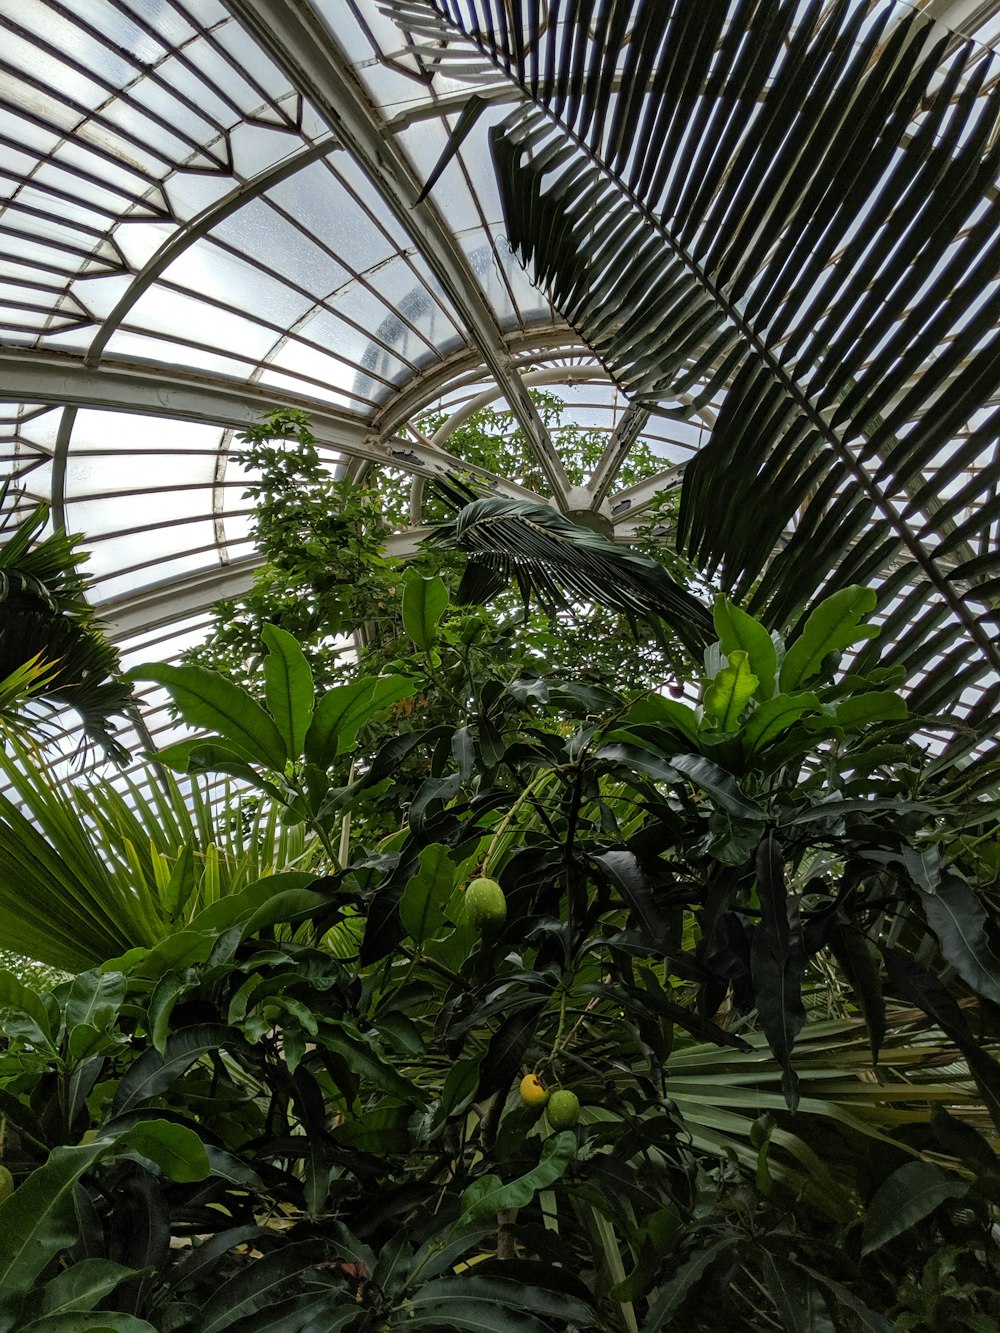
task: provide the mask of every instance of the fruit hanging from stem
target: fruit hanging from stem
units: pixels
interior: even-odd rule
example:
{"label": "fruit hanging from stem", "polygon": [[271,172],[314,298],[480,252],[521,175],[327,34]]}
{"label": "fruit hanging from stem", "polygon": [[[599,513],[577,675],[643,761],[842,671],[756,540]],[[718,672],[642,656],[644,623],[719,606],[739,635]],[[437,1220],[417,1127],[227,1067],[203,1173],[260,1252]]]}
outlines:
{"label": "fruit hanging from stem", "polygon": [[534,1108],[544,1106],[549,1101],[550,1093],[535,1073],[529,1073],[520,1080],[519,1090],[522,1101],[526,1106]]}
{"label": "fruit hanging from stem", "polygon": [[472,879],[466,890],[464,902],[465,915],[481,934],[498,929],[506,922],[507,910],[506,899],[500,886],[495,880],[483,877]]}
{"label": "fruit hanging from stem", "polygon": [[546,1115],[549,1125],[556,1130],[562,1130],[574,1128],[579,1121],[580,1109],[580,1104],[576,1094],[567,1089],[558,1089],[551,1094],[546,1106]]}

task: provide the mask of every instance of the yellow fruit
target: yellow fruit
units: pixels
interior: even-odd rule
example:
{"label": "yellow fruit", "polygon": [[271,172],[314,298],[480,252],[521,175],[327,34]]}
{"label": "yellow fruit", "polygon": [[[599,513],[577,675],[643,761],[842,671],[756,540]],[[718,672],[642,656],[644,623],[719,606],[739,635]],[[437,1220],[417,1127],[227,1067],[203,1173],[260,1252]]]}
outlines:
{"label": "yellow fruit", "polygon": [[559,1089],[551,1094],[546,1107],[546,1116],[550,1126],[554,1129],[561,1130],[573,1128],[578,1122],[580,1113],[580,1104],[576,1095],[571,1091],[564,1089]]}
{"label": "yellow fruit", "polygon": [[0,1164],[0,1203],[3,1203],[14,1191],[15,1187],[13,1178],[8,1168]]}
{"label": "yellow fruit", "polygon": [[521,1081],[519,1087],[521,1099],[526,1106],[533,1107],[543,1106],[549,1101],[550,1093],[535,1074],[531,1073],[524,1076]]}
{"label": "yellow fruit", "polygon": [[465,893],[465,913],[468,920],[482,933],[499,928],[506,921],[507,909],[506,900],[499,884],[493,879],[480,877],[471,881]]}

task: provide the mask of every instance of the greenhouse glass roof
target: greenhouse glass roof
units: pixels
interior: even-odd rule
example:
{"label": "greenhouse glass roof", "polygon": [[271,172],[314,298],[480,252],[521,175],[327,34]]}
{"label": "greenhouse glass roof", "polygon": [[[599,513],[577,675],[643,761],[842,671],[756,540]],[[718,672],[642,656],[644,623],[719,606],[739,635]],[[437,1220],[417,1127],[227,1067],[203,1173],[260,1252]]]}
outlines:
{"label": "greenhouse glass roof", "polygon": [[[413,427],[431,408],[461,414],[487,401],[511,409],[537,454],[552,503],[572,517],[596,513],[627,541],[661,490],[677,486],[691,459],[703,460],[687,521],[687,545],[736,589],[758,587],[785,617],[810,601],[787,569],[807,565],[813,593],[838,581],[880,582],[890,638],[923,676],[926,708],[952,707],[981,734],[995,702],[998,504],[997,191],[1000,4],[937,0],[926,3],[574,3],[547,0],[0,0],[0,391],[5,467],[24,489],[23,506],[48,499],[56,522],[85,534],[95,598],[127,660],[174,656],[203,633],[211,603],[247,588],[255,565],[242,471],[229,460],[235,435],[277,405],[305,409],[332,467],[356,474],[387,465],[422,479],[458,467],[446,427],[431,438]],[[572,484],[529,391],[536,385],[561,395],[576,419],[607,432],[607,450],[584,485]],[[617,478],[631,444],[643,438],[663,469],[624,489]],[[735,501],[746,513],[771,511],[775,523],[730,539],[711,525]],[[525,496],[517,481],[480,474],[489,487]],[[730,478],[710,501],[705,477]],[[739,439],[734,418],[770,451]]]}

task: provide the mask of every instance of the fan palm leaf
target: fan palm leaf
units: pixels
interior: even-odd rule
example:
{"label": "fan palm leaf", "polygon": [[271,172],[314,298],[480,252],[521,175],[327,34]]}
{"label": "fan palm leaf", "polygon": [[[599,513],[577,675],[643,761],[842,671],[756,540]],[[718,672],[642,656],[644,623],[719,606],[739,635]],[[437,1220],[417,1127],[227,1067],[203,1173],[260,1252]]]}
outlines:
{"label": "fan palm leaf", "polygon": [[483,601],[514,580],[526,601],[533,595],[550,607],[565,605],[569,597],[615,609],[633,620],[637,617],[664,621],[692,650],[702,649],[714,634],[711,616],[704,606],[669,575],[662,565],[642,553],[622,547],[598,533],[575,524],[547,505],[503,496],[477,496],[454,478],[437,485],[450,502],[460,507],[454,521],[437,525],[428,542],[467,553],[469,562],[458,592],[458,601]]}
{"label": "fan palm leaf", "polygon": [[412,48],[440,59],[443,72],[475,48],[517,87],[520,105],[491,135],[509,239],[552,300],[633,396],[646,402],[711,402],[720,410],[709,444],[685,470],[679,538],[686,550],[774,624],[790,623],[820,597],[850,583],[881,582],[887,624],[878,646],[861,648],[859,666],[877,654],[924,675],[914,688],[915,707],[941,710],[975,684],[981,693],[965,724],[981,728],[1000,699],[997,611],[1000,579],[996,526],[1000,373],[997,286],[1000,275],[1000,100],[995,59],[905,5],[790,0],[553,1],[542,27],[539,5],[523,0],[387,0],[402,27],[422,22]]}
{"label": "fan palm leaf", "polygon": [[283,869],[309,869],[317,862],[319,848],[301,826],[284,826],[278,809],[263,801],[247,812],[245,826],[238,816],[239,794],[226,782],[213,795],[195,783],[180,784],[166,771],[148,785],[119,776],[115,783],[81,780],[66,784],[56,769],[26,743],[9,734],[6,749],[0,749],[0,773],[9,794],[0,793],[0,916],[4,949],[71,973],[92,967],[136,947],[152,947],[184,928],[201,909]]}
{"label": "fan palm leaf", "polygon": [[[48,506],[39,503],[0,545],[0,679],[9,685],[0,702],[0,715],[8,722],[25,722],[24,704],[28,702],[75,709],[87,738],[98,743],[108,756],[122,762],[128,753],[113,737],[112,717],[129,715],[133,706],[132,687],[121,677],[117,651],[101,631],[96,615],[85,596],[87,583],[80,567],[86,557],[79,550],[80,538],[58,530],[43,537],[39,535],[48,520]],[[0,507],[9,494],[9,481],[0,486]],[[29,677],[23,669],[33,661],[39,669]],[[25,688],[19,694],[12,686],[20,678]],[[6,527],[11,513],[9,509],[0,528]]]}

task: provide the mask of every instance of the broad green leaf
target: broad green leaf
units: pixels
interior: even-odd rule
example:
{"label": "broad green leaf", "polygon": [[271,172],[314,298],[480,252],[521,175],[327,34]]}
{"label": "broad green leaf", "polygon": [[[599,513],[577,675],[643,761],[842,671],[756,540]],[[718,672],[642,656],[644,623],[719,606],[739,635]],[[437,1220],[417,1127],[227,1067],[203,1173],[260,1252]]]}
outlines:
{"label": "broad green leaf", "polygon": [[748,757],[764,749],[770,742],[786,732],[803,714],[820,711],[821,705],[817,695],[809,691],[795,694],[780,694],[766,701],[750,714],[745,723],[743,731],[744,750]]}
{"label": "broad green leaf", "polygon": [[125,996],[126,982],[123,974],[116,972],[101,972],[92,970],[76,976],[71,985],[66,1007],[65,1022],[67,1031],[80,1024],[88,1024],[102,1030],[116,1016]]}
{"label": "broad green leaf", "polygon": [[487,1236],[496,1234],[496,1220],[492,1218],[470,1223],[455,1222],[444,1232],[435,1233],[414,1253],[410,1273],[410,1285],[414,1285],[417,1278],[427,1281],[452,1268],[467,1253],[482,1242]]}
{"label": "broad green leaf", "polygon": [[694,1254],[676,1269],[666,1283],[656,1290],[651,1299],[646,1322],[641,1333],[661,1333],[670,1323],[691,1290],[713,1263],[731,1250],[735,1242],[733,1238],[719,1240]]}
{"label": "broad green leaf", "polygon": [[974,991],[995,1003],[1000,1003],[1000,963],[991,949],[986,931],[986,912],[975,892],[966,882],[954,874],[943,877],[936,893],[918,890],[926,919],[937,937],[944,958]]}
{"label": "broad green leaf", "polygon": [[164,1092],[197,1060],[209,1052],[217,1051],[234,1036],[233,1030],[218,1024],[202,1024],[178,1030],[168,1039],[164,1054],[150,1047],[131,1065],[119,1084],[113,1100],[113,1113],[117,1116],[137,1107]]}
{"label": "broad green leaf", "polygon": [[766,812],[756,803],[742,794],[732,776],[712,761],[700,755],[674,755],[669,763],[693,783],[708,793],[719,807],[737,818],[753,821],[764,821]]}
{"label": "broad green leaf", "polygon": [[[537,1279],[545,1276],[545,1268],[558,1281],[559,1269],[512,1259],[510,1277],[500,1273],[500,1263],[487,1271],[440,1278],[421,1287],[411,1299],[412,1315],[401,1327],[461,1328],[483,1333],[502,1333],[506,1330],[547,1329],[549,1325],[538,1324],[531,1316],[537,1315],[547,1319],[559,1319],[561,1327],[593,1327],[594,1311],[578,1296],[556,1286],[547,1290]],[[531,1283],[525,1282],[522,1273],[527,1268],[537,1280]],[[481,1321],[484,1316],[492,1321],[484,1325]]]}
{"label": "broad green leaf", "polygon": [[96,1314],[86,1312],[68,1312],[46,1316],[28,1325],[20,1325],[17,1333],[159,1333],[153,1325],[135,1315],[118,1311],[101,1311]]}
{"label": "broad green leaf", "polygon": [[784,1333],[838,1333],[832,1320],[824,1297],[811,1273],[789,1258],[779,1259],[766,1250],[763,1256],[763,1270],[769,1295],[774,1302]]}
{"label": "broad green leaf", "polygon": [[125,1279],[135,1274],[136,1270],[105,1259],[86,1259],[65,1270],[47,1283],[42,1296],[42,1314],[49,1316],[72,1312],[85,1312],[91,1309]]}
{"label": "broad green leaf", "polygon": [[527,1205],[538,1190],[546,1188],[562,1177],[577,1154],[577,1137],[572,1131],[563,1131],[546,1140],[537,1167],[513,1181],[505,1184],[497,1176],[489,1175],[480,1178],[467,1187],[462,1196],[462,1220],[494,1215],[501,1210],[522,1208]]}
{"label": "broad green leaf", "polygon": [[239,1271],[210,1296],[203,1309],[199,1333],[217,1333],[271,1305],[293,1281],[316,1268],[327,1257],[324,1243],[314,1239],[282,1245]]}
{"label": "broad green leaf", "polygon": [[418,1103],[426,1100],[426,1094],[400,1075],[382,1052],[363,1036],[345,1031],[342,1027],[327,1023],[323,1025],[322,1046],[341,1058],[352,1073],[381,1091],[408,1103]]}
{"label": "broad green leaf", "polygon": [[417,683],[410,678],[398,676],[363,678],[332,689],[325,694],[316,707],[305,741],[305,754],[308,762],[324,770],[330,766],[337,755],[345,752],[353,742],[359,729],[381,710],[412,693]]}
{"label": "broad green leaf", "polygon": [[316,880],[316,875],[300,871],[283,871],[273,875],[268,875],[248,885],[237,893],[229,895],[203,909],[190,923],[190,932],[205,932],[218,935],[232,926],[250,921],[259,912],[282,895],[292,891],[308,890]]}
{"label": "broad green leaf", "polygon": [[450,1067],[444,1081],[441,1097],[441,1109],[445,1115],[465,1109],[475,1093],[479,1082],[480,1059],[474,1057],[458,1060]]}
{"label": "broad green leaf", "polygon": [[697,715],[692,707],[662,695],[653,694],[636,701],[628,710],[616,726],[615,732],[639,726],[653,726],[666,728],[685,737],[697,747],[699,740]]}
{"label": "broad green leaf", "polygon": [[125,1133],[120,1142],[155,1163],[168,1179],[183,1183],[203,1180],[210,1174],[211,1168],[205,1147],[197,1134],[186,1126],[162,1119],[141,1120]]}
{"label": "broad green leaf", "polygon": [[288,756],[294,759],[302,754],[306,735],[312,718],[314,690],[312,673],[307,660],[296,638],[274,624],[265,624],[262,630],[262,639],[268,649],[263,666],[266,705],[286,746]]}
{"label": "broad green leaf", "polygon": [[806,961],[796,921],[794,930],[790,922],[781,848],[770,833],[760,844],[757,857],[757,886],[762,914],[753,935],[750,956],[751,971],[759,1017],[771,1050],[783,1069],[782,1088],[789,1108],[794,1111],[798,1102],[798,1081],[790,1059],[795,1039],[806,1019],[800,991]]}
{"label": "broad green leaf", "polygon": [[419,944],[433,934],[445,923],[444,909],[455,883],[456,870],[444,845],[435,843],[423,848],[420,853],[418,872],[408,881],[400,901],[400,916],[411,938]]}
{"label": "broad green leaf", "polygon": [[446,586],[441,576],[425,577],[412,568],[406,571],[403,582],[402,615],[404,629],[419,649],[425,652],[431,648],[436,639],[438,625],[449,600]]}
{"label": "broad green leaf", "polygon": [[837,704],[834,711],[834,722],[846,730],[857,730],[872,723],[903,720],[909,715],[905,701],[897,694],[891,691],[869,691],[846,699]]}
{"label": "broad green leaf", "polygon": [[856,1318],[859,1333],[892,1333],[892,1324],[881,1314],[872,1310],[849,1289],[822,1271],[805,1264],[799,1265],[812,1275],[816,1281],[826,1288],[837,1301],[841,1309],[850,1310]]}
{"label": "broad green leaf", "polygon": [[51,1041],[49,1018],[41,996],[37,992],[23,983],[11,972],[5,969],[0,969],[0,1012],[6,1010],[18,1012],[27,1016],[37,1031],[39,1040],[45,1045],[49,1045]]}
{"label": "broad green leaf", "polygon": [[838,925],[830,937],[830,945],[853,991],[855,999],[865,1018],[871,1048],[873,1064],[877,1064],[880,1048],[885,1035],[885,1005],[882,990],[880,969],[875,948],[857,925],[845,920]]}
{"label": "broad green leaf", "polygon": [[866,1255],[879,1248],[927,1216],[945,1200],[964,1196],[969,1188],[967,1183],[933,1164],[919,1161],[908,1163],[894,1171],[880,1186],[869,1204],[862,1233],[862,1255]]}
{"label": "broad green leaf", "polygon": [[759,685],[759,678],[750,671],[747,652],[737,651],[729,655],[729,665],[723,668],[705,688],[703,703],[704,716],[711,725],[724,732],[733,732],[738,729],[740,717]]}
{"label": "broad green leaf", "polygon": [[875,591],[859,585],[851,585],[833,594],[817,606],[808,618],[801,634],[787,649],[780,671],[779,688],[782,693],[791,693],[820,672],[823,662],[831,653],[840,652],[859,640],[874,638],[880,633],[877,627],[860,625],[860,621],[874,610],[877,601]]}
{"label": "broad green leaf", "polygon": [[641,773],[659,782],[674,783],[678,780],[678,774],[668,761],[651,752],[645,746],[615,742],[602,746],[596,752],[594,758],[603,762],[623,765],[634,771]]}
{"label": "broad green leaf", "polygon": [[53,1257],[76,1240],[77,1222],[74,1204],[74,1191],[77,1180],[114,1145],[109,1137],[83,1145],[54,1148],[46,1162],[29,1176],[0,1207],[0,1287],[7,1287],[16,1292],[28,1291]]}
{"label": "broad green leaf", "polygon": [[289,756],[277,726],[261,705],[246,692],[217,672],[196,665],[174,666],[166,664],[151,664],[135,668],[127,674],[133,679],[155,681],[167,689],[185,722],[192,726],[215,732],[244,759],[281,773]]}
{"label": "broad green leaf", "polygon": [[774,694],[777,668],[777,654],[774,642],[763,625],[723,595],[714,602],[713,617],[716,631],[719,637],[722,652],[731,658],[734,653],[742,650],[746,655],[750,672],[759,680],[754,694],[762,702],[771,699]]}

